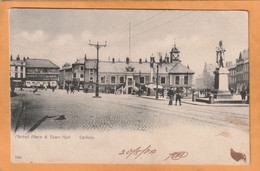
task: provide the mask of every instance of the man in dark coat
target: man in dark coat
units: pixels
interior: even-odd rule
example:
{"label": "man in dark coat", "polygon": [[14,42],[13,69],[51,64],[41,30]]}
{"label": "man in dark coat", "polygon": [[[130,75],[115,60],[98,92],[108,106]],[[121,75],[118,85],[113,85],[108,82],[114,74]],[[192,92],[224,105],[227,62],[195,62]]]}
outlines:
{"label": "man in dark coat", "polygon": [[243,101],[244,99],[245,101],[246,93],[246,92],[244,88],[243,88],[241,92],[240,93]]}
{"label": "man in dark coat", "polygon": [[181,93],[182,93],[180,89],[177,89],[176,92],[176,101],[175,105],[177,105],[177,101],[179,101],[180,106],[181,104],[181,100],[182,96]]}
{"label": "man in dark coat", "polygon": [[172,105],[172,101],[174,97],[174,92],[172,86],[171,88],[168,92],[169,100],[169,105]]}

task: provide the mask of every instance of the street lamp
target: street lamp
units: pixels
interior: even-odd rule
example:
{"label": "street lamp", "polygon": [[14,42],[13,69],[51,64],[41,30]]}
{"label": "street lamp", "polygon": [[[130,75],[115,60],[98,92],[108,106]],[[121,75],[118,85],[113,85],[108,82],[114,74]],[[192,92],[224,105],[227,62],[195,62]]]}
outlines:
{"label": "street lamp", "polygon": [[159,82],[157,81],[159,81],[158,77],[159,71],[159,66],[157,62],[157,74],[156,79],[157,77],[156,82],[156,99],[158,99],[158,86]]}
{"label": "street lamp", "polygon": [[189,81],[188,74],[188,70],[187,72],[187,76],[186,74],[187,78],[187,82],[186,93],[186,98],[188,95],[188,79]]}

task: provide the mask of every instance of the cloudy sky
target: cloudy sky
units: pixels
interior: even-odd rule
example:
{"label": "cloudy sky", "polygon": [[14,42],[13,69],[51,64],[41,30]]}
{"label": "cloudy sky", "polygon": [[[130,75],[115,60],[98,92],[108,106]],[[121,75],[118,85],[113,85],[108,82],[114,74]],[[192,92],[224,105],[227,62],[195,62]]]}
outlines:
{"label": "cloudy sky", "polygon": [[131,38],[130,61],[138,61],[139,57],[144,60],[149,58],[153,53],[157,61],[159,51],[164,55],[170,51],[175,42],[180,51],[180,58],[185,65],[189,65],[192,70],[196,72],[196,75],[201,73],[205,62],[210,63],[215,63],[216,54],[215,49],[221,39],[226,50],[226,61],[234,61],[238,56],[240,51],[248,48],[248,13],[244,11],[195,11],[173,10],[91,10],[87,9],[83,10],[75,9],[12,9],[10,12],[10,52],[15,58],[19,53],[20,57],[41,58],[49,59],[61,67],[66,62],[72,63],[78,58],[83,58],[85,54],[90,58],[96,58],[96,49],[88,45],[90,39],[92,44],[98,42],[101,44],[107,41],[107,47],[100,49],[100,60],[107,60],[108,57],[123,61],[129,54],[129,23],[131,23]]}

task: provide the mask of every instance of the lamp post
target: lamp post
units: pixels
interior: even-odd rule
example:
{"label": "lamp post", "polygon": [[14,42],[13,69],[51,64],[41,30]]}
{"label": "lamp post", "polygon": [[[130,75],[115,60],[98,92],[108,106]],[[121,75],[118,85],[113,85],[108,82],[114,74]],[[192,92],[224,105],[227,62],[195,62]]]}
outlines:
{"label": "lamp post", "polygon": [[95,98],[100,98],[99,93],[99,50],[101,47],[105,47],[107,46],[107,42],[106,40],[104,45],[100,45],[98,41],[97,44],[91,44],[91,42],[89,39],[89,44],[90,46],[94,46],[97,50],[97,66],[96,64],[97,70],[96,85],[96,92],[95,96],[92,97]]}
{"label": "lamp post", "polygon": [[188,76],[188,71],[186,77],[187,75],[187,81],[186,94],[186,98],[188,95],[188,79],[189,81]]}
{"label": "lamp post", "polygon": [[159,69],[159,65],[157,63],[157,70],[156,83],[156,99],[158,99],[158,87],[159,81],[158,83],[159,79],[158,81]]}

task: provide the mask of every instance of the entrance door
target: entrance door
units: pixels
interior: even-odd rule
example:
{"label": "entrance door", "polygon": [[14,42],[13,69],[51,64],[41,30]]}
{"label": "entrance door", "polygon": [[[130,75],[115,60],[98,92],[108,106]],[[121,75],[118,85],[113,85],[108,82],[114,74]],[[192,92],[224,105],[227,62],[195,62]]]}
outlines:
{"label": "entrance door", "polygon": [[133,78],[128,78],[128,86],[133,86]]}
{"label": "entrance door", "polygon": [[131,94],[132,92],[132,88],[130,86],[128,89],[128,94]]}

